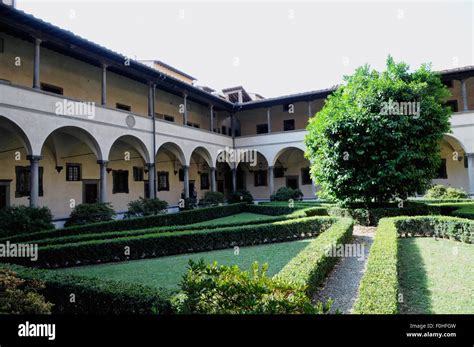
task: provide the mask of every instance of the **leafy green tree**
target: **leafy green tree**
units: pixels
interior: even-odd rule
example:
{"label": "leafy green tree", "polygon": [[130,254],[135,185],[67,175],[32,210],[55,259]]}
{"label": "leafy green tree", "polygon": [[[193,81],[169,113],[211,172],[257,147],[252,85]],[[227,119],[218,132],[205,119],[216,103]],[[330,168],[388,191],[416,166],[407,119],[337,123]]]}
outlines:
{"label": "leafy green tree", "polygon": [[427,189],[440,164],[440,141],[445,133],[450,131],[449,120],[451,110],[444,104],[449,94],[447,88],[443,85],[438,74],[431,71],[430,65],[423,65],[414,72],[410,72],[407,63],[397,63],[389,56],[387,60],[386,71],[380,72],[371,69],[367,66],[359,67],[352,76],[345,76],[345,83],[326,99],[325,107],[310,120],[307,128],[309,132],[305,139],[307,149],[306,156],[312,162],[311,175],[316,182],[328,196],[343,202],[381,203],[398,198],[404,199],[413,194]]}

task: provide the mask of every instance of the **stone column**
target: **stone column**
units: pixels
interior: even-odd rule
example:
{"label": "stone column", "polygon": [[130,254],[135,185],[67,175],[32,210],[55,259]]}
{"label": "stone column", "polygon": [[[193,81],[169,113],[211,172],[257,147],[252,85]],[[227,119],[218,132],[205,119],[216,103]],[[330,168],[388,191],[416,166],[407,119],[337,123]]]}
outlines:
{"label": "stone column", "polygon": [[313,116],[312,112],[312,108],[311,101],[309,101],[308,104],[308,117],[311,118]]}
{"label": "stone column", "polygon": [[268,169],[268,173],[269,191],[269,196],[271,196],[274,192],[274,168],[273,166],[269,166]]}
{"label": "stone column", "polygon": [[33,155],[32,156],[28,156],[27,158],[30,162],[30,207],[38,207],[39,201],[39,161],[41,160],[41,156],[37,156]]}
{"label": "stone column", "polygon": [[469,190],[468,192],[471,197],[474,197],[474,153],[468,153],[470,154],[466,154],[468,162],[468,182]]}
{"label": "stone column", "polygon": [[41,42],[43,42],[39,39],[36,39],[35,42],[34,61],[33,82],[33,88],[37,89],[41,89],[40,80],[40,60]]}
{"label": "stone column", "polygon": [[106,83],[107,77],[107,65],[103,64],[102,65],[102,71],[101,90],[101,104],[102,106],[106,106],[107,102],[107,81]]}
{"label": "stone column", "polygon": [[189,198],[190,197],[189,194],[190,194],[189,189],[189,166],[185,165],[183,166],[182,166],[184,174],[184,188],[185,198]]}
{"label": "stone column", "polygon": [[154,163],[148,163],[146,164],[148,171],[148,181],[149,197],[153,199],[156,198],[155,178],[155,167]]}
{"label": "stone column", "polygon": [[236,192],[237,190],[237,170],[236,168],[232,168],[232,188],[233,192]]}
{"label": "stone column", "polygon": [[99,164],[100,168],[100,177],[99,198],[99,202],[104,203],[108,202],[108,198],[107,189],[108,185],[107,184],[107,169],[108,161],[104,160],[98,160],[97,163]]}
{"label": "stone column", "polygon": [[214,192],[216,191],[216,169],[215,167],[211,167],[210,169],[211,181],[211,191]]}
{"label": "stone column", "polygon": [[154,94],[154,87],[153,83],[150,82],[148,85],[149,86],[148,91],[148,115],[149,117],[153,117],[154,113],[154,98],[153,100]]}
{"label": "stone column", "polygon": [[187,98],[187,94],[184,94],[184,102],[183,107],[184,105],[183,121],[183,123],[186,127],[188,123],[188,115]]}
{"label": "stone column", "polygon": [[214,132],[214,124],[213,109],[214,107],[211,103],[210,105],[210,131],[213,132]]}
{"label": "stone column", "polygon": [[271,109],[269,108],[267,108],[267,121],[268,129],[268,133],[271,133]]}
{"label": "stone column", "polygon": [[466,80],[464,79],[460,81],[461,83],[461,88],[463,103],[463,111],[468,111],[468,99],[467,95]]}

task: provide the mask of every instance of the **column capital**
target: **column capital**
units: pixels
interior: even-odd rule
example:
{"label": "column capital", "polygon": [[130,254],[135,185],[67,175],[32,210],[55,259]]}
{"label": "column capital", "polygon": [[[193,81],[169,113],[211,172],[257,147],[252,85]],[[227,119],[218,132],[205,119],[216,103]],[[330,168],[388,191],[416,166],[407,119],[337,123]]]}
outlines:
{"label": "column capital", "polygon": [[189,169],[189,165],[182,165],[182,168],[185,169]]}
{"label": "column capital", "polygon": [[110,162],[107,160],[97,160],[97,164],[102,165],[106,165]]}
{"label": "column capital", "polygon": [[34,161],[38,161],[42,159],[42,156],[40,155],[29,155],[25,158],[27,158],[27,160]]}
{"label": "column capital", "polygon": [[145,165],[149,168],[153,168],[154,167],[154,163],[146,163]]}
{"label": "column capital", "polygon": [[109,66],[107,63],[102,62],[101,65],[102,69],[106,70]]}
{"label": "column capital", "polygon": [[35,44],[40,45],[43,41],[43,40],[39,38],[35,38]]}
{"label": "column capital", "polygon": [[269,171],[270,170],[273,170],[274,168],[274,166],[268,166]]}
{"label": "column capital", "polygon": [[210,167],[208,168],[212,171],[215,171],[216,169],[216,167]]}

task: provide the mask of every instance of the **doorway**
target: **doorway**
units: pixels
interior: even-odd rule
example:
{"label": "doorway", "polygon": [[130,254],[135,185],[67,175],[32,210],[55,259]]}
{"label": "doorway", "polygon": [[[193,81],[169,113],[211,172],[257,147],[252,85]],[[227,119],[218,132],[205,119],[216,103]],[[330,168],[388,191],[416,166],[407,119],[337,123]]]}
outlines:
{"label": "doorway", "polygon": [[299,182],[298,176],[287,176],[286,179],[286,187],[288,187],[294,189],[298,189],[299,187],[298,180]]}
{"label": "doorway", "polygon": [[84,180],[83,183],[83,203],[91,204],[92,203],[97,203],[98,201],[98,190],[99,184],[98,180]]}
{"label": "doorway", "polygon": [[4,209],[10,205],[10,184],[11,180],[0,180],[0,209]]}

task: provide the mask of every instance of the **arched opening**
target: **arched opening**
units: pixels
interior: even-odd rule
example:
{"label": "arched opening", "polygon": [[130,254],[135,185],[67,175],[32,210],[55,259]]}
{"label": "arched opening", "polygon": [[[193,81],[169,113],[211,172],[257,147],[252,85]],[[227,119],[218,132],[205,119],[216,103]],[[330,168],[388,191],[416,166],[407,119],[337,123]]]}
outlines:
{"label": "arched opening", "polygon": [[130,201],[139,199],[141,197],[150,197],[149,184],[148,185],[149,168],[146,164],[150,162],[147,148],[141,140],[134,136],[128,135],[124,135],[115,140],[110,150],[108,157],[108,164],[107,168],[109,172],[108,189],[110,200],[115,209],[119,211],[126,211]]}
{"label": "arched opening", "polygon": [[446,134],[443,138],[440,144],[440,148],[441,164],[438,170],[437,177],[433,180],[433,184],[440,184],[456,188],[460,188],[469,193],[468,166],[468,159],[465,152],[464,147],[460,141],[450,134]]}
{"label": "arched opening", "polygon": [[0,116],[0,209],[13,205],[29,205],[29,167],[30,163],[27,157],[32,154],[32,149],[30,141],[27,136],[19,126],[7,118]]}
{"label": "arched opening", "polygon": [[203,147],[199,146],[194,149],[192,153],[190,158],[189,171],[189,191],[190,197],[194,198],[198,200],[203,198],[206,192],[211,191],[212,177],[212,169],[211,171],[212,163],[212,159],[210,154],[208,150]]}
{"label": "arched opening", "polygon": [[249,191],[255,199],[268,199],[270,194],[271,180],[269,176],[269,163],[265,156],[260,152],[253,150],[246,150],[245,153],[242,149],[237,155],[240,159],[236,171],[236,183],[237,189],[244,189]]}
{"label": "arched opening", "polygon": [[74,207],[83,203],[93,203],[99,201],[100,177],[100,171],[97,162],[102,159],[102,152],[95,138],[85,130],[77,127],[62,127],[53,131],[46,139],[43,144],[39,164],[39,195],[40,204],[48,206],[52,211],[55,218],[67,218]]}
{"label": "arched opening", "polygon": [[276,191],[282,187],[288,187],[301,190],[303,194],[303,198],[314,198],[315,190],[309,173],[310,163],[304,156],[304,152],[302,149],[295,147],[288,147],[279,151],[275,156],[273,165],[274,185],[274,191]]}
{"label": "arched opening", "polygon": [[157,197],[168,202],[171,207],[177,205],[184,191],[184,184],[186,164],[184,152],[176,143],[168,142],[161,145],[158,149],[156,156],[156,181]]}

